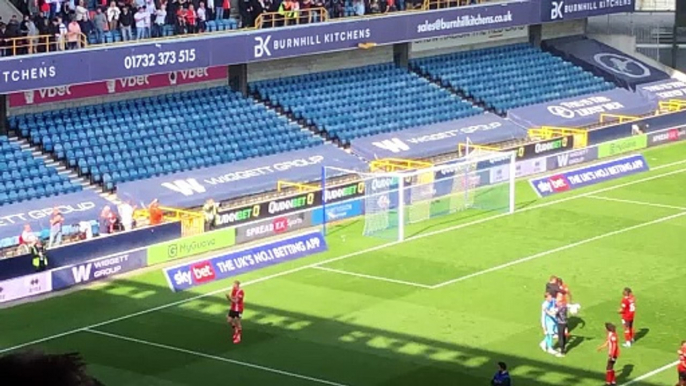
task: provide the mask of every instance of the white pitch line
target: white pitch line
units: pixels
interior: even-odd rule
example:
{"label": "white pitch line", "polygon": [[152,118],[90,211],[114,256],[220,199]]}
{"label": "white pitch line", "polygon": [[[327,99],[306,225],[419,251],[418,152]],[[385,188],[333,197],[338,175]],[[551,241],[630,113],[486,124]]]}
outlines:
{"label": "white pitch line", "polygon": [[431,286],[431,289],[437,289],[452,284],[493,272],[536,259],[583,245],[602,239],[645,227],[657,224],[680,217],[686,216],[686,212],[682,212],[676,214],[664,217],[632,226],[593,237],[569,244],[512,261],[484,270],[450,280]]}
{"label": "white pitch line", "polygon": [[329,268],[327,267],[317,266],[312,268],[315,269],[335,273],[345,275],[362,278],[393,283],[398,284],[409,286],[417,287],[427,289],[432,289],[432,286],[423,284],[400,280],[371,275],[363,274],[341,270]]}
{"label": "white pitch line", "polygon": [[323,379],[308,376],[268,367],[209,354],[190,350],[168,345],[152,342],[130,337],[92,329],[84,329],[83,332],[95,334],[148,346],[164,349],[198,357],[229,363],[235,365],[254,369],[272,373],[293,378],[301,379],[315,383],[333,386],[347,386],[347,385]]}
{"label": "white pitch line", "polygon": [[637,205],[646,206],[679,210],[684,211],[686,210],[686,207],[677,206],[662,204],[640,201],[623,199],[601,196],[594,195],[590,195],[586,197],[589,198],[607,201]]}
{"label": "white pitch line", "polygon": [[629,386],[635,384],[653,376],[660,373],[670,369],[674,369],[680,361],[676,361],[649,372],[631,380],[619,386]]}
{"label": "white pitch line", "polygon": [[[87,329],[95,328],[155,312],[219,294],[229,290],[230,286],[191,297],[107,320],[102,322],[34,340],[6,348],[0,349],[0,354],[81,332]],[[685,168],[643,178],[581,194],[526,207],[515,212],[515,214],[546,207],[595,194],[613,190],[677,174],[686,172],[686,168]],[[342,260],[383,249],[399,244],[401,242],[392,242],[330,259],[280,272],[243,283],[244,286],[255,284],[299,272],[322,265]],[[409,237],[404,241],[409,241],[424,238],[502,218],[511,215],[507,213],[498,215],[429,232]],[[686,159],[668,164],[661,165],[652,169],[657,170],[686,163]],[[207,258],[223,256],[225,252]]]}

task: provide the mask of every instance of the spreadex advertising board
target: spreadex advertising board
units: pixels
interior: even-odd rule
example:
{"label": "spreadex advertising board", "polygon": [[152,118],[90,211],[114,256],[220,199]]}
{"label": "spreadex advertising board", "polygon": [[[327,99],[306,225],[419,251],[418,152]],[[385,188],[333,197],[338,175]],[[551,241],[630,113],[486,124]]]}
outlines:
{"label": "spreadex advertising board", "polygon": [[0,283],[0,303],[8,302],[49,292],[52,291],[52,282],[50,272],[42,272],[39,273],[28,275],[13,279],[2,281]]}
{"label": "spreadex advertising board", "polygon": [[246,225],[236,227],[236,243],[239,244],[245,243],[259,239],[270,237],[301,229],[312,226],[311,215],[305,212],[300,212],[289,215],[269,219]]}
{"label": "spreadex advertising board", "polygon": [[653,133],[648,134],[647,139],[647,146],[650,147],[656,146],[664,144],[671,142],[681,141],[686,139],[686,127],[681,127]]}
{"label": "spreadex advertising board", "polygon": [[539,197],[543,197],[591,185],[638,173],[648,171],[649,167],[642,154],[628,157],[622,158],[556,174],[529,180],[530,184]]}
{"label": "spreadex advertising board", "polygon": [[[235,226],[258,220],[284,216],[297,211],[319,207],[323,204],[323,197],[322,190],[309,192],[263,202],[238,208],[234,208],[220,211],[217,220],[217,227],[224,227]],[[344,185],[328,188],[326,190],[326,200],[327,204],[364,196],[365,186],[361,181]]]}
{"label": "spreadex advertising board", "polygon": [[176,292],[186,290],[196,286],[231,277],[261,268],[304,257],[313,254],[323,252],[328,249],[324,236],[319,232],[312,232],[261,245],[248,249],[237,251],[221,256],[210,259],[197,261],[174,267],[163,269],[164,274],[171,289]]}

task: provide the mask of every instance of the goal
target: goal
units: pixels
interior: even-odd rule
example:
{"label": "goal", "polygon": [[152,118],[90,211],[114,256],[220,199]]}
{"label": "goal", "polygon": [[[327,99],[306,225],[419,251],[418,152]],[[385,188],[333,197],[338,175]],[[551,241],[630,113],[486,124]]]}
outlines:
{"label": "goal", "polygon": [[514,152],[498,152],[475,149],[457,160],[442,164],[426,166],[418,169],[372,172],[360,172],[324,166],[322,178],[335,174],[355,174],[364,183],[365,193],[362,202],[364,221],[363,235],[401,241],[407,237],[408,229],[414,224],[458,212],[473,211],[475,215],[493,213],[498,214],[515,212],[515,194],[514,185],[516,170]]}

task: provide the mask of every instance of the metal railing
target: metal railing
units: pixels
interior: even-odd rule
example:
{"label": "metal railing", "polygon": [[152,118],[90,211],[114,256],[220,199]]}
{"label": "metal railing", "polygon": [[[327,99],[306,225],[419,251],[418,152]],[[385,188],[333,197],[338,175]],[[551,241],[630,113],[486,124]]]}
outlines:
{"label": "metal railing", "polygon": [[256,19],[255,24],[256,28],[269,28],[293,25],[308,24],[328,21],[329,19],[328,11],[324,8],[307,8],[309,9],[291,10],[285,10],[281,12],[266,12],[259,15]]}
{"label": "metal railing", "polygon": [[479,4],[484,3],[490,0],[424,0],[422,10],[429,10],[449,8],[453,8],[462,6]]}
{"label": "metal railing", "polygon": [[88,45],[88,40],[86,34],[79,33],[74,40],[70,40],[67,34],[59,37],[48,35],[29,36],[5,39],[5,47],[0,48],[3,56],[29,55],[27,54],[50,52],[86,48]]}

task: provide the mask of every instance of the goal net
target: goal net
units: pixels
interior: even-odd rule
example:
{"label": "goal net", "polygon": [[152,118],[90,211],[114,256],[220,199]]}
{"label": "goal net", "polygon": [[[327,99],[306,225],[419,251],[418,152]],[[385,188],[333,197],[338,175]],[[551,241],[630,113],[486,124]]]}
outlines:
{"label": "goal net", "polygon": [[362,200],[364,216],[363,235],[403,241],[413,225],[437,217],[465,211],[496,213],[510,213],[514,211],[515,153],[509,153],[474,150],[461,159],[447,163],[416,169],[387,172],[365,173],[350,171],[358,176],[365,186],[365,194]]}

